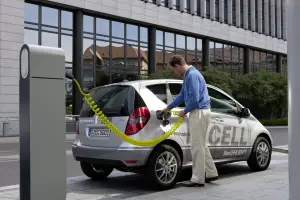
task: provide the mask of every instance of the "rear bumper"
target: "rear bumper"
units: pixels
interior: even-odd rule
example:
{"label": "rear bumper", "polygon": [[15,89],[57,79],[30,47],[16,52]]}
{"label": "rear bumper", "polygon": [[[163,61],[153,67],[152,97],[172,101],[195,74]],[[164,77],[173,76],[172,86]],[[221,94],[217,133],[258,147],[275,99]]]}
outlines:
{"label": "rear bumper", "polygon": [[150,154],[152,150],[151,148],[141,147],[119,148],[106,148],[86,146],[82,145],[79,141],[75,141],[72,146],[72,150],[75,160],[80,161],[96,164],[99,164],[107,166],[118,167],[139,167],[145,165]]}

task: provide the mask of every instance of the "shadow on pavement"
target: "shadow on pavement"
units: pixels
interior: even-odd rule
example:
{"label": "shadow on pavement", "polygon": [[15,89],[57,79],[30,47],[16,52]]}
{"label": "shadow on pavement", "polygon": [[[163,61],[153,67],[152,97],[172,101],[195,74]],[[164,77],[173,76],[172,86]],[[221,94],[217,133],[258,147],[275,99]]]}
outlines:
{"label": "shadow on pavement", "polygon": [[[69,184],[69,191],[68,196],[73,195],[77,198],[84,194],[91,198],[98,198],[102,200],[118,199],[122,199],[126,198],[135,197],[152,193],[158,192],[158,191],[151,189],[148,184],[146,177],[142,175],[133,174],[129,173],[117,173],[107,178],[106,180],[98,181],[91,180],[87,178],[83,178],[80,180],[75,181]],[[253,173],[248,167],[247,165],[235,164],[231,164],[221,165],[217,166],[220,178],[221,179]],[[189,180],[192,174],[191,168],[188,168],[183,171],[179,181]]]}

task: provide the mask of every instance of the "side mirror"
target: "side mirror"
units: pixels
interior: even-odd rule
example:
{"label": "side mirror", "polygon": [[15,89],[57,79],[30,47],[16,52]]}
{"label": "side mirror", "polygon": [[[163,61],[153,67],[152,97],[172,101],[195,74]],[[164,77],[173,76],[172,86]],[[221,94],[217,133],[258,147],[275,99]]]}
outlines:
{"label": "side mirror", "polygon": [[240,116],[243,117],[248,118],[246,117],[250,117],[250,110],[247,108],[242,108],[240,112]]}

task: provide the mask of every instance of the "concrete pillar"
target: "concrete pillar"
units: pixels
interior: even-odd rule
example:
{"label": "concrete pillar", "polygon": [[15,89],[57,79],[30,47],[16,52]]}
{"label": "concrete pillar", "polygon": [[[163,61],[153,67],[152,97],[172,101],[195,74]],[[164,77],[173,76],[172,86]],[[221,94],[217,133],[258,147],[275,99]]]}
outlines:
{"label": "concrete pillar", "polygon": [[237,25],[235,26],[240,27],[241,23],[241,12],[240,5],[241,7],[240,0],[234,0],[235,2],[236,8],[235,6],[236,11],[235,9],[236,15],[236,20],[235,18],[236,24]]}
{"label": "concrete pillar", "polygon": [[204,18],[205,18],[206,15],[205,10],[205,0],[197,0],[200,1],[200,16]]}
{"label": "concrete pillar", "polygon": [[215,20],[215,0],[210,0],[210,19]]}
{"label": "concrete pillar", "polygon": [[299,121],[300,115],[300,81],[299,77],[300,71],[299,64],[300,42],[299,38],[300,32],[300,14],[299,10],[300,6],[300,0],[287,0],[288,12],[288,39],[289,39],[287,52],[288,60],[288,98],[289,112],[288,116],[289,122],[288,127],[289,137],[289,163],[289,200],[300,200],[300,186],[299,182],[300,178],[300,173],[298,173],[300,166],[300,161],[299,157],[300,147],[299,143],[300,139],[300,133],[299,135],[300,125]]}
{"label": "concrete pillar", "polygon": [[196,15],[196,6],[197,8],[196,0],[190,0],[190,9],[189,7],[190,11],[191,16],[192,15]]}
{"label": "concrete pillar", "polygon": [[269,35],[269,0],[264,0],[264,29],[263,31],[265,35]]}
{"label": "concrete pillar", "polygon": [[257,0],[257,7],[258,11],[257,9],[258,15],[258,19],[257,21],[258,25],[257,23],[258,31],[259,33],[263,33],[262,26],[262,22],[263,24],[262,19],[263,15],[262,4],[262,0]]}
{"label": "concrete pillar", "polygon": [[180,6],[180,11],[183,12],[185,12],[186,2],[186,0],[180,0],[180,4],[179,8]]}
{"label": "concrete pillar", "polygon": [[173,1],[175,0],[165,0],[168,1],[168,7],[169,9],[173,9]]}
{"label": "concrete pillar", "polygon": [[[24,43],[24,1],[0,1],[0,118],[13,117],[19,118],[19,52],[21,48]],[[3,128],[2,124],[2,120],[0,120],[0,135],[2,134]]]}
{"label": "concrete pillar", "polygon": [[232,0],[228,0],[227,3],[227,11],[225,9],[224,12],[227,12],[227,22],[229,25],[232,25],[232,18],[233,14],[231,13],[233,13],[232,4]]}
{"label": "concrete pillar", "polygon": [[276,26],[275,23],[276,23],[275,16],[275,0],[270,0],[271,8],[271,14],[270,12],[271,16],[271,28],[270,26],[271,30],[271,36],[275,37],[276,33],[276,29],[275,31]]}
{"label": "concrete pillar", "polygon": [[251,30],[254,31],[256,30],[256,21],[255,17],[256,17],[255,0],[251,0],[250,3],[251,1],[251,5],[248,6],[251,6]]}
{"label": "concrete pillar", "polygon": [[243,0],[243,27],[244,29],[248,29],[248,0]]}
{"label": "concrete pillar", "polygon": [[277,0],[277,5],[276,9],[277,17],[276,21],[277,25],[277,38],[282,38],[282,27],[281,23],[282,19],[281,12],[282,9],[281,0]]}
{"label": "concrete pillar", "polygon": [[284,40],[287,40],[287,19],[286,21],[287,15],[287,11],[286,13],[287,5],[286,0],[284,0],[282,3],[282,16],[283,26],[283,30],[282,35]]}
{"label": "concrete pillar", "polygon": [[219,22],[224,23],[224,0],[219,0],[219,10],[215,12],[219,12]]}

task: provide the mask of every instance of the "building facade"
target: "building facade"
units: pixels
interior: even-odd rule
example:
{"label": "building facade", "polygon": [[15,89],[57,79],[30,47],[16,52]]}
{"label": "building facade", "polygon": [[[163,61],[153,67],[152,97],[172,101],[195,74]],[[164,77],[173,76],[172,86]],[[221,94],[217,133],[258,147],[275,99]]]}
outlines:
{"label": "building facade", "polygon": [[[38,0],[29,1],[17,0],[1,0],[0,5],[0,118],[18,117],[19,107],[19,51],[23,43],[64,48],[66,56],[65,70],[73,73],[80,82],[85,90],[98,86],[125,80],[133,80],[145,78],[152,73],[165,68],[171,55],[180,54],[184,56],[189,64],[193,65],[200,69],[204,66],[221,69],[228,72],[232,77],[261,70],[272,71],[286,75],[287,59],[286,0],[50,0],[46,1]],[[77,91],[72,87],[72,83],[66,80],[66,105],[72,104],[74,114],[78,114],[81,103],[81,98]]]}

